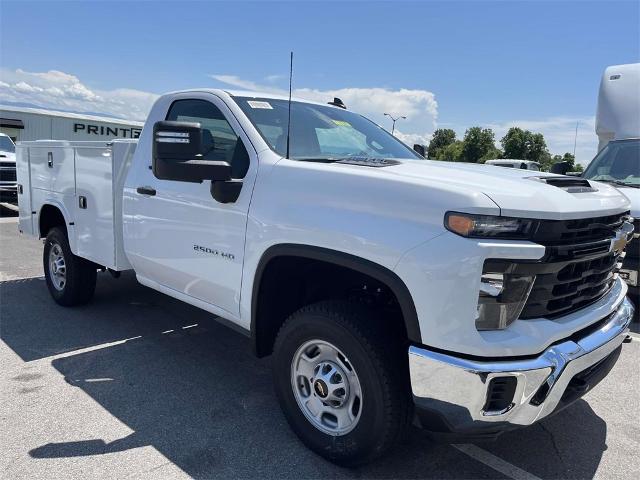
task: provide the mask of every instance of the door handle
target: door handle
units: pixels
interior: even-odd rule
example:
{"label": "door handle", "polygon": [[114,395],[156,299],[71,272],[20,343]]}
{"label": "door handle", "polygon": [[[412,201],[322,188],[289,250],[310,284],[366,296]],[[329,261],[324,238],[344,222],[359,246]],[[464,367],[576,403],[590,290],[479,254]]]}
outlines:
{"label": "door handle", "polygon": [[145,186],[143,187],[138,187],[136,191],[139,194],[145,195],[152,196],[156,195],[156,191],[154,188]]}

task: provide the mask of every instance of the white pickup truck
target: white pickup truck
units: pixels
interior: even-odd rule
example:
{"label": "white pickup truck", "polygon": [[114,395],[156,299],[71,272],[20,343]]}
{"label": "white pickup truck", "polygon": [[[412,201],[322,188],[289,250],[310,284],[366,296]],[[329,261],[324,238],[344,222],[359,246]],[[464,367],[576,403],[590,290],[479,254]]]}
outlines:
{"label": "white pickup truck", "polygon": [[592,388],[616,363],[634,311],[626,297],[627,285],[616,275],[626,242],[632,236],[628,199],[609,184],[518,169],[489,169],[485,166],[427,161],[366,118],[342,108],[264,94],[202,89],[165,94],[156,101],[138,141],[86,142],[38,141],[18,145],[19,227],[22,233],[45,239],[43,261],[47,285],[55,302],[68,307],[91,300],[98,270],[134,270],[139,283],[206,310],[248,335],[258,356],[272,355],[275,390],[289,424],[307,446],[337,464],[352,465],[369,461],[393,447],[413,421],[435,433],[489,438],[511,428],[529,425],[563,408]]}
{"label": "white pickup truck", "polygon": [[11,138],[7,134],[0,133],[0,202],[10,201],[15,203],[17,195],[16,172],[15,146]]}

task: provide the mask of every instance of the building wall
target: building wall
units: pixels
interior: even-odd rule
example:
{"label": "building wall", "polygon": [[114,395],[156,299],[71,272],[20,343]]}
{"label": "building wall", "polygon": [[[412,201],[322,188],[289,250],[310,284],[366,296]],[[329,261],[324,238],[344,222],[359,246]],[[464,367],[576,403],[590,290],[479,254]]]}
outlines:
{"label": "building wall", "polygon": [[24,129],[0,127],[0,132],[5,133],[17,141],[26,141],[47,139],[62,140],[109,140],[115,138],[138,138],[143,125],[139,122],[112,122],[94,117],[88,117],[74,116],[73,118],[51,114],[12,111],[0,108],[0,118],[20,120],[24,123]]}

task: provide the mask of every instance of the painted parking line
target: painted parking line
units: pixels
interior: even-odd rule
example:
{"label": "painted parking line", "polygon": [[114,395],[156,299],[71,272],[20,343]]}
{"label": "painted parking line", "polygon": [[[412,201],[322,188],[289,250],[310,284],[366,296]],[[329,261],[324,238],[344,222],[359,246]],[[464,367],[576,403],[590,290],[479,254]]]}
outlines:
{"label": "painted parking line", "polygon": [[468,456],[514,480],[541,480],[540,478],[510,463],[475,445],[469,444],[453,444],[452,446]]}

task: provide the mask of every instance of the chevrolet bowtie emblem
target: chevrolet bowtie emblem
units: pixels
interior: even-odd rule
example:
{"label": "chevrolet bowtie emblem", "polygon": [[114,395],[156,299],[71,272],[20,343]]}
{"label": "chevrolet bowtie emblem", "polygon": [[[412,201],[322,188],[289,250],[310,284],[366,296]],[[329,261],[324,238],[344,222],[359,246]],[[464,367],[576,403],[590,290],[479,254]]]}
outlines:
{"label": "chevrolet bowtie emblem", "polygon": [[617,231],[615,237],[611,241],[610,252],[613,252],[615,254],[619,254],[623,252],[628,242],[626,233],[622,231]]}

